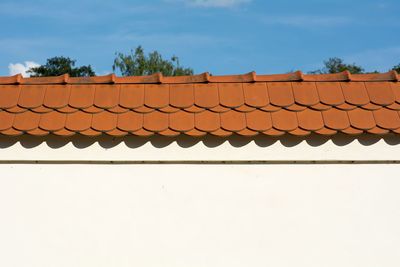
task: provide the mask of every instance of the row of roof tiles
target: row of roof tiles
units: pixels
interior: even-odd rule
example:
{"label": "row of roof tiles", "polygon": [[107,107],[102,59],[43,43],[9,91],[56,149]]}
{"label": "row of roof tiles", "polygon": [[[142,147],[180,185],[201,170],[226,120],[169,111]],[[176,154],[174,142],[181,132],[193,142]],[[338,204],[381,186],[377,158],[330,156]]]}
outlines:
{"label": "row of roof tiles", "polygon": [[[330,135],[340,132],[348,134],[356,134],[369,133],[373,134],[400,133],[400,83],[389,79],[378,81],[376,74],[367,74],[363,82],[358,81],[326,80],[323,75],[316,77],[317,82],[297,81],[275,82],[247,82],[225,81],[204,83],[136,84],[97,83],[79,84],[36,83],[32,82],[12,83],[0,85],[0,133],[4,135],[18,135],[22,134],[39,135],[51,134],[66,136],[78,134],[93,136],[104,133],[114,136],[132,135],[147,136],[154,134],[173,136],[183,134],[194,136],[209,134],[224,136],[235,134],[250,136],[261,134],[275,136],[287,133],[295,135],[307,135],[311,133]],[[193,81],[198,76],[189,76]]]}
{"label": "row of roof tiles", "polygon": [[353,109],[360,106],[371,110],[386,106],[397,110],[400,106],[400,83],[396,82],[270,82],[257,82],[255,83],[232,83],[153,85],[137,85],[133,84],[115,85],[102,84],[94,85],[0,85],[0,109],[5,109],[11,112],[27,109],[31,109],[44,112],[49,109],[58,109],[63,112],[73,111],[77,109],[85,109],[89,112],[94,112],[106,109],[117,112],[123,112],[129,109],[134,109],[138,112],[149,112],[155,109],[163,109],[167,112],[172,112],[182,109],[193,112],[214,108],[218,111],[225,111],[230,108],[246,111],[250,111],[255,108],[262,108],[266,110],[275,111],[282,107],[291,110],[301,110],[309,107],[320,110],[327,109],[331,106],[336,106],[340,109]]}
{"label": "row of roof tiles", "polygon": [[200,136],[208,133],[219,136],[227,136],[235,133],[246,136],[252,136],[261,133],[268,135],[281,135],[287,133],[303,136],[313,132],[325,135],[330,135],[340,132],[348,134],[360,134],[364,132],[375,134],[385,134],[391,132],[400,133],[400,112],[383,108],[372,111],[357,109],[346,111],[332,108],[324,111],[319,111],[308,109],[296,112],[284,110],[273,112],[267,112],[260,110],[255,110],[248,113],[232,110],[222,113],[218,113],[206,110],[199,113],[193,113],[182,111],[168,114],[160,111],[155,111],[144,114],[133,112],[127,112],[119,114],[105,111],[94,114],[78,111],[74,113],[67,114],[55,111],[40,114],[30,111],[15,114],[7,112],[0,112],[0,133],[7,135],[19,135],[25,133],[42,136],[51,133],[68,136],[77,133],[91,136],[105,133],[115,136],[120,136],[131,134],[142,136],[147,136],[156,133],[168,136],[175,136],[183,133],[194,136]]}
{"label": "row of roof tiles", "polygon": [[294,81],[400,81],[400,75],[394,70],[386,73],[360,74],[352,74],[347,71],[334,74],[305,74],[300,71],[284,74],[259,75],[254,72],[238,75],[213,76],[206,72],[198,75],[184,76],[166,77],[159,73],[147,76],[118,77],[113,74],[104,76],[88,77],[71,77],[67,74],[59,76],[49,77],[44,77],[24,78],[19,74],[14,76],[0,77],[0,84],[74,84],[121,83],[146,84],[157,83],[155,84],[164,83],[174,84],[185,83],[208,83],[240,82],[263,82]]}

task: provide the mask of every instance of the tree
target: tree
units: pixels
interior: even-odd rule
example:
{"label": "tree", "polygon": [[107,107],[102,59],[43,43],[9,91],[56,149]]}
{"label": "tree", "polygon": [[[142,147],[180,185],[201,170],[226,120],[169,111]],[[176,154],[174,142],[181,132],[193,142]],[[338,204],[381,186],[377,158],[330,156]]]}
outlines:
{"label": "tree", "polygon": [[399,73],[400,73],[400,64],[399,64],[395,66],[391,69],[396,71]]}
{"label": "tree", "polygon": [[38,67],[29,68],[28,73],[31,73],[31,77],[55,76],[63,75],[64,74],[68,74],[72,77],[82,77],[95,76],[95,72],[92,69],[90,65],[78,67],[75,67],[76,60],[73,60],[68,57],[59,56],[61,57],[54,57],[47,59],[46,64]]}
{"label": "tree", "polygon": [[355,74],[364,73],[364,69],[360,66],[356,65],[355,63],[351,64],[348,64],[344,63],[343,59],[342,59],[336,57],[332,58],[327,59],[329,60],[324,61],[324,68],[314,71],[310,73],[320,74],[337,73],[342,72],[347,70],[348,71],[353,74]]}
{"label": "tree", "polygon": [[178,57],[174,56],[169,60],[163,59],[160,53],[156,51],[151,52],[146,56],[142,47],[138,46],[135,51],[131,50],[130,54],[116,53],[116,57],[114,63],[112,67],[114,71],[119,70],[123,76],[136,76],[149,75],[160,72],[165,76],[173,76],[192,75],[194,71],[190,68],[185,68],[180,66]]}

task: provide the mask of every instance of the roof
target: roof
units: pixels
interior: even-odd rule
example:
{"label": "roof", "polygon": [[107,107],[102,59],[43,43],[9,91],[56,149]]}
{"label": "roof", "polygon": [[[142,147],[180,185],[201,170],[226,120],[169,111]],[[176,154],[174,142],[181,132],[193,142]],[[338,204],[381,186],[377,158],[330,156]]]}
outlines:
{"label": "roof", "polygon": [[93,136],[104,134],[115,136],[133,135],[140,136],[149,136],[155,134],[167,136],[176,136],[182,134],[193,136],[202,136],[208,134],[219,136],[228,136],[232,134],[251,136],[262,134],[269,136],[276,136],[287,134],[302,136],[314,133],[325,135],[333,135],[339,132],[352,135],[367,133],[378,135],[390,133],[400,134],[400,88],[399,75],[394,71],[388,73],[353,75],[347,72],[337,74],[307,75],[300,72],[274,75],[258,75],[253,72],[245,75],[219,76],[211,76],[207,73],[193,76],[165,77],[159,74],[139,77],[118,77],[114,75],[79,78],[73,78],[66,75],[55,77],[23,78],[19,75],[7,77],[0,77],[0,134],[8,136],[25,134],[39,136],[50,134],[64,136],[78,134]]}

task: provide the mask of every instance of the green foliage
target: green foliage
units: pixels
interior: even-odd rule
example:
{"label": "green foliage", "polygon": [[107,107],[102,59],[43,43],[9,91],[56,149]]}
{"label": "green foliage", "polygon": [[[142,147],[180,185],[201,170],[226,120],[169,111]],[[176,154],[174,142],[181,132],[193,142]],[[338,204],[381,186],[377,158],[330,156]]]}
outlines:
{"label": "green foliage", "polygon": [[399,64],[395,66],[391,69],[396,71],[399,73],[400,73],[400,64]]}
{"label": "green foliage", "polygon": [[72,77],[82,77],[95,76],[95,72],[92,69],[90,65],[78,67],[74,67],[76,61],[71,59],[68,57],[59,56],[61,57],[54,57],[47,59],[46,64],[41,66],[32,68],[28,70],[32,77],[55,76],[63,75],[68,73]]}
{"label": "green foliage", "polygon": [[324,68],[314,71],[310,73],[319,74],[337,73],[341,72],[346,71],[346,70],[353,74],[357,74],[364,73],[364,69],[360,66],[356,65],[355,63],[351,64],[348,64],[344,63],[343,59],[342,59],[336,57],[332,58],[327,59],[329,60],[324,61]]}
{"label": "green foliage", "polygon": [[161,54],[156,51],[151,52],[146,56],[142,47],[138,46],[135,51],[131,50],[130,54],[116,53],[116,57],[114,63],[112,67],[114,71],[119,70],[123,76],[135,76],[150,75],[156,73],[161,73],[165,76],[173,76],[192,75],[194,71],[190,68],[185,68],[180,66],[178,57],[174,56],[170,60],[166,60],[162,58]]}

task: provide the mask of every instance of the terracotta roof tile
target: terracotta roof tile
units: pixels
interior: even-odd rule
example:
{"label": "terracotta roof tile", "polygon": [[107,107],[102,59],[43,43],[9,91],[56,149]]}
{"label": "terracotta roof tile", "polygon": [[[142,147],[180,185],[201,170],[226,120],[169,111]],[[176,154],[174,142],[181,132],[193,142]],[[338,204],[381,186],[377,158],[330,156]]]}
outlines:
{"label": "terracotta roof tile", "polygon": [[365,131],[357,129],[352,127],[348,127],[350,128],[347,128],[340,131],[346,134],[353,135],[359,135],[363,133]]}
{"label": "terracotta roof tile", "polygon": [[325,111],[322,112],[324,123],[326,126],[332,129],[337,130],[342,130],[347,128],[350,127],[350,124],[347,113],[346,111],[339,110],[335,108],[332,108],[332,109]]}
{"label": "terracotta roof tile", "polygon": [[342,82],[341,85],[344,97],[345,97],[345,101],[350,104],[359,106],[364,105],[370,102],[370,100],[366,89],[364,83],[358,82]]}
{"label": "terracotta roof tile", "polygon": [[143,126],[143,115],[139,113],[133,112],[126,112],[128,113],[119,114],[118,117],[117,127],[122,130],[125,131],[131,132],[136,131],[142,128]]}
{"label": "terracotta roof tile", "polygon": [[268,130],[263,132],[265,135],[274,136],[281,136],[285,134],[287,132],[283,131],[277,130],[273,128],[272,128]]}
{"label": "terracotta roof tile", "polygon": [[157,109],[159,110],[166,113],[174,113],[179,111],[181,109],[177,108],[176,108],[172,106],[167,106],[165,107]]}
{"label": "terracotta roof tile", "polygon": [[180,108],[188,108],[194,105],[194,86],[191,84],[173,84],[175,85],[170,85],[170,104],[175,107]]}
{"label": "terracotta roof tile", "polygon": [[219,91],[220,104],[226,107],[234,108],[242,106],[244,103],[244,95],[242,85],[241,83],[222,83],[218,85]]}
{"label": "terracotta roof tile", "polygon": [[255,107],[251,107],[246,105],[244,105],[234,108],[234,110],[246,113],[249,112],[256,110],[256,108]]}
{"label": "terracotta roof tile", "polygon": [[68,105],[70,94],[70,85],[50,85],[52,86],[48,86],[45,95],[43,105],[49,108],[57,109],[65,107]]}
{"label": "terracotta roof tile", "polygon": [[5,112],[0,112],[0,131],[10,129],[12,127],[15,115],[11,113]]}
{"label": "terracotta roof tile", "polygon": [[31,130],[27,131],[27,132],[29,135],[40,136],[45,136],[49,134],[49,132],[41,129],[39,128],[38,128]]}
{"label": "terracotta roof tile", "polygon": [[351,125],[355,128],[363,130],[373,129],[376,125],[373,114],[371,111],[369,111],[361,109],[356,109],[354,110],[348,111],[349,120]]}
{"label": "terracotta roof tile", "polygon": [[247,115],[246,116],[247,127],[252,130],[262,132],[271,129],[272,125],[272,122],[270,113],[261,111],[262,110],[256,110],[245,114]]}
{"label": "terracotta roof tile", "polygon": [[136,131],[132,132],[132,134],[139,136],[147,136],[145,137],[151,136],[155,134],[154,132],[145,130],[145,129],[142,128]]}
{"label": "terracotta roof tile", "polygon": [[253,107],[260,107],[267,106],[269,103],[269,96],[268,96],[266,83],[244,83],[243,86],[244,99],[246,104]]}
{"label": "terracotta roof tile", "polygon": [[189,136],[200,137],[205,135],[208,133],[200,131],[196,129],[193,129],[184,133]]}
{"label": "terracotta roof tile", "polygon": [[7,108],[14,107],[17,105],[19,96],[20,94],[20,86],[16,85],[0,85],[0,109],[3,108]]}
{"label": "terracotta roof tile", "polygon": [[43,102],[47,86],[32,85],[28,85],[26,86],[22,86],[21,89],[19,97],[18,104],[20,107],[27,108],[35,108],[40,106],[43,105]]}
{"label": "terracotta roof tile", "polygon": [[297,103],[306,106],[311,106],[320,103],[320,100],[317,91],[316,86],[314,82],[293,82],[292,84],[293,92],[296,104]]}
{"label": "terracotta roof tile", "polygon": [[194,114],[192,113],[187,112],[183,111],[180,111],[169,115],[169,125],[170,129],[171,129],[178,132],[186,132],[190,130],[194,129],[195,125],[194,118]]}
{"label": "terracotta roof tile", "polygon": [[65,126],[66,116],[67,115],[56,111],[53,111],[42,115],[39,123],[39,127],[43,130],[51,131],[55,131],[63,129]]}
{"label": "terracotta roof tile", "polygon": [[96,107],[103,108],[103,109],[116,107],[119,103],[120,85],[110,85],[107,84],[103,85],[96,85],[95,87],[95,91],[94,104]]}
{"label": "terracotta roof tile", "polygon": [[76,134],[75,132],[67,130],[68,129],[63,128],[63,129],[57,131],[51,132],[54,134],[60,136],[72,136]]}
{"label": "terracotta roof tile", "polygon": [[15,129],[23,131],[27,131],[32,130],[37,128],[40,120],[40,114],[32,112],[28,110],[28,111],[16,114],[14,119],[13,126]]}
{"label": "terracotta roof tile", "polygon": [[214,112],[209,111],[205,111],[200,113],[196,113],[195,116],[195,127],[201,131],[210,132],[214,131],[220,128],[220,118],[219,114]]}
{"label": "terracotta roof tile", "polygon": [[374,117],[377,125],[382,128],[387,129],[391,129],[389,130],[400,128],[400,119],[399,114],[390,110],[385,108],[381,108],[381,109],[374,111],[373,112]]}
{"label": "terracotta roof tile", "polygon": [[117,125],[117,115],[113,113],[105,111],[99,113],[93,114],[91,127],[95,130],[99,131],[104,132],[110,131],[115,129]]}
{"label": "terracotta roof tile", "polygon": [[299,136],[306,136],[311,134],[311,131],[309,131],[299,128],[296,129],[288,132],[292,135]]}
{"label": "terracotta roof tile", "polygon": [[255,136],[259,134],[257,131],[253,131],[249,129],[246,128],[240,131],[236,132],[236,134],[243,136]]}
{"label": "terracotta roof tile", "polygon": [[135,108],[140,107],[144,105],[144,85],[128,84],[122,84],[120,88],[120,101],[119,105],[126,108]]}
{"label": "terracotta roof tile", "polygon": [[320,102],[327,105],[336,106],[344,103],[345,101],[340,84],[339,82],[317,82],[316,85],[318,93],[320,100]]}
{"label": "terracotta roof tile", "polygon": [[82,131],[79,133],[83,135],[92,137],[101,135],[102,133],[103,132],[99,131],[89,128],[89,129]]}
{"label": "terracotta roof tile", "polygon": [[321,129],[315,131],[315,133],[323,135],[327,135],[328,136],[336,134],[338,132],[335,130],[333,130],[325,127]]}
{"label": "terracotta roof tile", "polygon": [[145,95],[144,101],[145,105],[151,108],[161,108],[167,106],[169,103],[169,85],[145,85],[145,92],[144,97]]}
{"label": "terracotta roof tile", "polygon": [[113,113],[119,113],[117,114],[124,113],[125,113],[129,111],[129,109],[119,106],[115,106],[117,107],[109,108],[107,110]]}
{"label": "terracotta roof tile", "polygon": [[320,111],[316,111],[309,109],[307,109],[303,111],[297,112],[297,116],[299,127],[300,127],[304,130],[315,131],[320,129],[324,127],[324,123],[321,112]]}
{"label": "terracotta roof tile", "polygon": [[91,106],[89,107],[82,109],[84,112],[95,114],[93,113],[99,113],[104,111],[104,109],[96,107],[97,106]]}
{"label": "terracotta roof tile", "polygon": [[92,107],[94,103],[95,90],[95,86],[93,85],[71,85],[71,89],[69,103],[70,106],[76,108],[85,108]]}
{"label": "terracotta roof tile", "polygon": [[217,84],[195,84],[194,86],[195,104],[200,107],[205,108],[211,108],[216,106],[220,104],[219,99],[218,88]]}
{"label": "terracotta roof tile", "polygon": [[227,137],[232,135],[234,133],[230,131],[227,131],[223,129],[219,128],[221,129],[219,129],[215,131],[209,133],[216,136],[224,137]]}
{"label": "terracotta roof tile", "polygon": [[227,130],[233,132],[237,132],[243,130],[246,126],[246,121],[245,114],[237,111],[232,110],[227,112],[220,114],[221,122],[221,127],[225,130]]}
{"label": "terracotta roof tile", "polygon": [[390,83],[392,90],[393,94],[394,94],[396,102],[400,104],[400,82],[394,82]]}
{"label": "terracotta roof tile", "polygon": [[284,131],[291,131],[297,128],[298,127],[298,123],[296,115],[296,113],[285,110],[281,110],[276,112],[271,113],[273,127],[279,130]]}
{"label": "terracotta roof tile", "polygon": [[106,132],[106,134],[111,136],[120,137],[128,135],[128,132],[122,131],[118,129],[113,129],[113,130]]}
{"label": "terracotta roof tile", "polygon": [[41,136],[51,133],[62,136],[71,136],[77,134],[96,136],[103,134],[114,136],[123,136],[128,134],[142,136],[157,134],[168,136],[184,134],[191,136],[202,136],[208,133],[217,136],[227,136],[234,134],[246,136],[254,136],[260,134],[275,136],[286,134],[302,136],[314,133],[325,135],[332,135],[338,132],[355,135],[367,132],[373,134],[400,133],[400,84],[397,73],[356,75],[345,73],[330,75],[308,75],[297,72],[292,74],[272,75],[257,75],[253,73],[236,76],[211,76],[207,74],[181,77],[164,77],[160,74],[142,77],[116,77],[112,75],[100,77],[72,78],[67,76],[38,78],[24,78],[20,76],[0,77],[0,134],[11,136],[25,134]]}
{"label": "terracotta roof tile", "polygon": [[379,127],[375,127],[371,129],[368,129],[367,131],[368,133],[382,135],[389,133],[389,130],[383,129]]}
{"label": "terracotta roof tile", "polygon": [[74,131],[81,132],[90,128],[91,127],[92,119],[93,114],[86,113],[81,111],[77,111],[77,112],[69,114],[67,114],[67,120],[66,118],[65,128],[71,131]]}
{"label": "terracotta roof tile", "polygon": [[279,82],[273,82],[275,83],[269,82],[271,83],[267,83],[269,96],[270,100],[271,103],[277,106],[284,107],[290,106],[290,105],[294,104],[294,97],[293,95],[291,83]]}
{"label": "terracotta roof tile", "polygon": [[331,108],[332,106],[327,105],[322,103],[320,103],[310,106],[311,109],[321,111],[327,110]]}
{"label": "terracotta roof tile", "polygon": [[307,106],[300,105],[296,104],[293,104],[287,107],[285,107],[286,110],[295,111],[301,111],[307,109]]}
{"label": "terracotta roof tile", "polygon": [[372,103],[369,103],[360,107],[364,108],[362,109],[373,110],[377,110],[382,108],[383,107]]}
{"label": "terracotta roof tile", "polygon": [[219,105],[217,106],[216,106],[212,108],[208,109],[210,110],[217,113],[224,113],[232,109]]}
{"label": "terracotta roof tile", "polygon": [[169,121],[168,114],[162,112],[156,111],[155,111],[148,113],[144,114],[144,118],[143,125],[144,129],[154,132],[160,132],[166,130],[169,126]]}
{"label": "terracotta roof tile", "polygon": [[11,129],[3,130],[2,129],[1,134],[9,136],[18,136],[23,134],[25,132],[17,130],[13,128],[9,128]]}
{"label": "terracotta roof tile", "polygon": [[180,132],[172,130],[173,129],[168,129],[164,130],[160,132],[158,132],[159,135],[168,136],[168,137],[172,137],[180,135]]}
{"label": "terracotta roof tile", "polygon": [[391,86],[389,82],[375,82],[371,83],[365,83],[371,102],[378,105],[384,105],[384,106],[392,104],[395,102],[395,97],[392,90]]}
{"label": "terracotta roof tile", "polygon": [[31,108],[30,110],[36,113],[47,113],[52,111],[53,110],[44,106],[40,106],[36,108]]}

